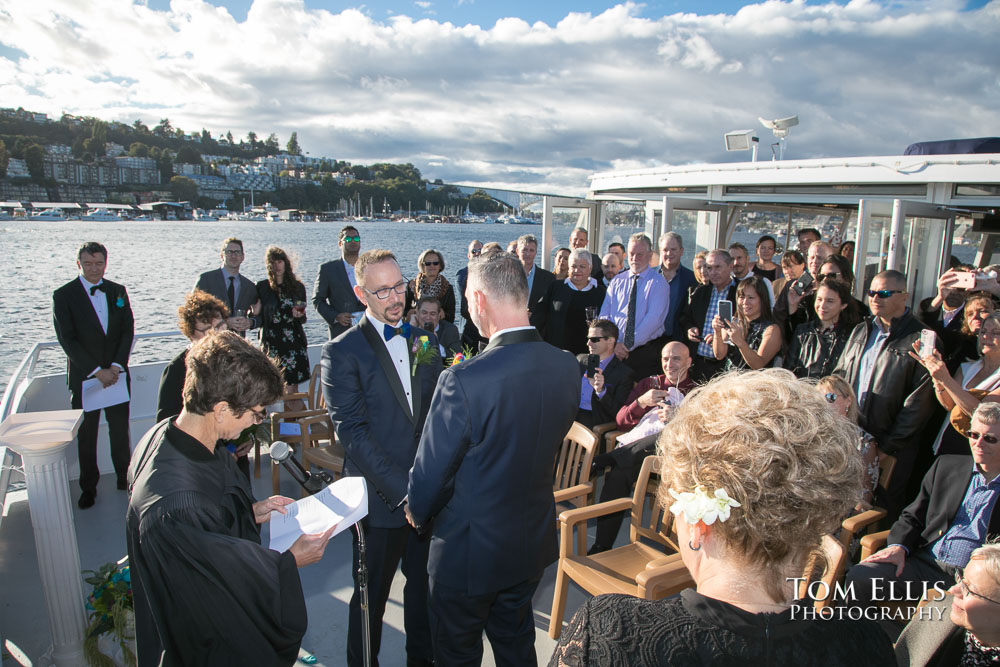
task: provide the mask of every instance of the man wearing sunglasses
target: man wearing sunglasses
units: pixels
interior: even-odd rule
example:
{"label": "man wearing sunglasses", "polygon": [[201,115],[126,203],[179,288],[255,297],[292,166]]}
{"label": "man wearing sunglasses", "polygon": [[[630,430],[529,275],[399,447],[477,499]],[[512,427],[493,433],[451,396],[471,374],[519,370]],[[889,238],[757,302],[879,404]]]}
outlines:
{"label": "man wearing sunglasses", "polygon": [[874,276],[869,293],[869,305],[872,315],[856,326],[849,337],[835,372],[845,378],[854,388],[859,404],[859,425],[875,437],[881,450],[898,458],[896,467],[886,494],[886,506],[890,520],[896,518],[906,502],[905,492],[915,464],[925,425],[932,411],[934,398],[930,377],[921,364],[909,356],[913,343],[919,340],[924,327],[907,306],[906,277],[897,271],[887,270]]}
{"label": "man wearing sunglasses", "polygon": [[[355,295],[367,308],[358,323],[324,346],[321,359],[324,397],[339,440],[345,451],[344,476],[364,476],[369,490],[368,516],[360,523],[366,539],[370,597],[369,612],[372,664],[377,664],[384,610],[396,570],[400,563],[406,580],[403,605],[408,665],[430,665],[433,659],[427,612],[427,563],[429,536],[421,536],[408,525],[405,514],[408,478],[442,363],[435,335],[403,322],[407,283],[393,254],[386,250],[373,250],[360,255],[354,268],[356,275]],[[357,667],[363,664],[362,610],[356,577],[355,589],[349,605],[347,665]],[[360,547],[355,536],[353,570],[356,574]],[[427,349],[422,351],[421,336],[427,336]]]}
{"label": "man wearing sunglasses", "polygon": [[342,258],[321,264],[317,273],[312,301],[316,309],[328,324],[331,340],[358,321],[365,308],[354,293],[355,281],[354,268],[359,256],[361,245],[361,239],[358,230],[351,226],[346,226],[341,229],[338,244],[342,253]]}
{"label": "man wearing sunglasses", "polygon": [[[902,513],[889,532],[888,546],[851,569],[848,574],[848,590],[853,592],[855,605],[864,606],[887,599],[892,589],[898,595],[907,593],[906,582],[928,582],[928,590],[936,584],[944,591],[953,583],[955,570],[966,566],[973,551],[988,539],[1000,536],[1000,510],[997,506],[1000,498],[1000,403],[982,402],[973,414],[968,435],[973,457],[949,455],[939,456],[923,480],[919,495]],[[910,589],[918,600],[923,592],[923,586],[910,584]]]}
{"label": "man wearing sunglasses", "polygon": [[[599,319],[590,324],[587,341],[589,354],[581,354],[577,356],[582,376],[581,381],[581,398],[576,420],[588,428],[614,421],[618,412],[625,403],[634,384],[634,374],[631,368],[617,358],[614,352],[620,332],[617,326],[609,320]],[[591,355],[599,359],[595,367],[589,364]]]}

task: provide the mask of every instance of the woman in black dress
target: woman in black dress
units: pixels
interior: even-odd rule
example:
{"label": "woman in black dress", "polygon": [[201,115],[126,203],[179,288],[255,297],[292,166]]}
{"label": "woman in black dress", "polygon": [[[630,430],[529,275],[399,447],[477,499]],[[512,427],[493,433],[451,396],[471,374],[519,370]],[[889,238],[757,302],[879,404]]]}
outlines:
{"label": "woman in black dress", "polygon": [[[256,287],[260,301],[259,311],[255,313],[260,323],[260,340],[262,349],[271,356],[279,360],[285,383],[285,393],[298,392],[298,384],[309,379],[311,372],[308,354],[308,344],[303,325],[306,320],[306,291],[304,285],[296,277],[286,252],[275,246],[269,246],[266,252],[265,261],[268,278],[257,283]],[[301,400],[286,402],[285,409],[296,410],[305,408]]]}
{"label": "woman in black dress", "polygon": [[717,315],[713,320],[713,352],[718,360],[726,359],[725,370],[744,369],[758,369],[769,367],[782,347],[782,337],[779,326],[772,319],[769,293],[763,278],[753,275],[741,281],[737,287],[735,316],[731,322],[725,324]]}
{"label": "woman in black dress", "polygon": [[835,615],[831,618],[805,615],[813,600],[799,602],[793,577],[800,577],[811,554],[819,548],[824,535],[834,532],[859,500],[863,479],[862,463],[856,448],[856,427],[827,408],[823,396],[782,368],[720,376],[684,399],[661,434],[660,504],[673,514],[680,556],[696,586],[677,597],[654,601],[618,594],[595,596],[577,611],[553,655],[549,667],[623,665],[631,667],[666,666],[814,665],[828,667],[896,664],[891,642],[875,621]]}

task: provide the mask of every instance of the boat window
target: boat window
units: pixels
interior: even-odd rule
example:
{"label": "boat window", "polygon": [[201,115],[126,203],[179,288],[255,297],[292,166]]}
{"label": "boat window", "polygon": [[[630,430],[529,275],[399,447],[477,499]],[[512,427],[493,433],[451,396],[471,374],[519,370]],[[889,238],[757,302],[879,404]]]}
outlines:
{"label": "boat window", "polygon": [[802,185],[736,185],[726,186],[724,190],[725,195],[767,194],[778,195],[818,195],[863,196],[882,195],[898,197],[926,197],[927,188],[925,184],[806,184]]}
{"label": "boat window", "polygon": [[957,198],[964,197],[1000,197],[1000,184],[954,184],[953,197]]}

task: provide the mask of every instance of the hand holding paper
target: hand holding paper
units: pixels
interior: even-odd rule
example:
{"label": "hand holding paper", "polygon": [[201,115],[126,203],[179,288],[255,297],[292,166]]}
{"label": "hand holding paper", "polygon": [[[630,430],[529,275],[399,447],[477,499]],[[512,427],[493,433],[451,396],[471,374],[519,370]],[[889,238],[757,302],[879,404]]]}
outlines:
{"label": "hand holding paper", "polygon": [[368,514],[368,495],[364,477],[346,477],[333,483],[318,493],[284,506],[285,514],[272,512],[270,520],[270,539],[269,548],[278,551],[287,551],[304,534],[318,540],[317,535],[328,534],[323,542],[346,529]]}

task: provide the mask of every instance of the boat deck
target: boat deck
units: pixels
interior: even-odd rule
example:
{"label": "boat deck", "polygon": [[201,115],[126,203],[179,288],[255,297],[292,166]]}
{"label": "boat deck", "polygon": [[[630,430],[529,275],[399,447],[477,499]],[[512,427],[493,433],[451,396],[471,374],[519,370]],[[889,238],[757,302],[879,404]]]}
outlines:
{"label": "boat deck", "polygon": [[[26,655],[31,662],[21,662],[4,652],[2,667],[22,664],[45,665],[45,653],[51,641],[39,575],[32,527],[26,490],[10,492],[7,497],[6,514],[0,525],[0,572],[3,594],[0,604],[0,638],[11,643]],[[346,531],[333,539],[321,562],[299,570],[308,605],[309,627],[302,644],[303,655],[309,652],[318,658],[318,665],[340,665],[345,664],[348,604],[352,591],[350,534]],[[127,503],[127,493],[115,489],[114,474],[101,477],[96,505],[84,512],[74,505],[79,492],[76,481],[70,482],[73,513],[79,546],[81,567],[94,570],[104,563],[117,560],[126,554],[124,519]],[[403,627],[402,596],[404,577],[397,572],[385,614],[379,663],[385,667],[405,666],[405,637]],[[536,637],[535,646],[539,664],[547,664],[556,643],[547,636],[556,569],[554,564],[547,568],[534,599]],[[264,455],[261,478],[252,480],[255,494],[259,499],[270,495],[271,479],[268,456]],[[566,621],[590,595],[571,584],[568,598]],[[297,485],[286,474],[282,474],[281,493],[294,498],[299,498]],[[494,665],[488,642],[484,639],[484,665]],[[264,543],[268,539],[265,526]]]}

